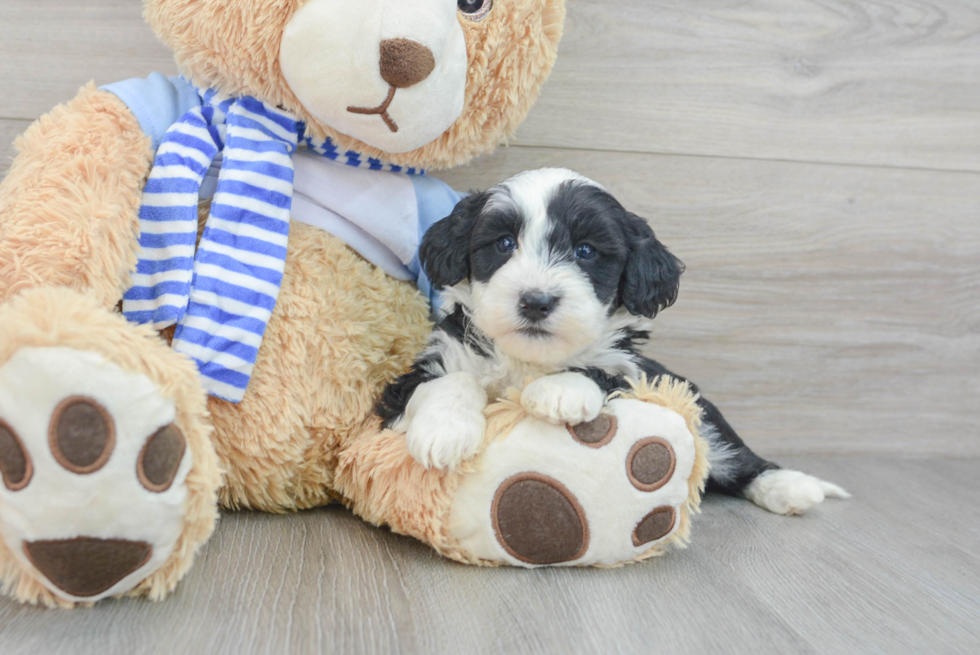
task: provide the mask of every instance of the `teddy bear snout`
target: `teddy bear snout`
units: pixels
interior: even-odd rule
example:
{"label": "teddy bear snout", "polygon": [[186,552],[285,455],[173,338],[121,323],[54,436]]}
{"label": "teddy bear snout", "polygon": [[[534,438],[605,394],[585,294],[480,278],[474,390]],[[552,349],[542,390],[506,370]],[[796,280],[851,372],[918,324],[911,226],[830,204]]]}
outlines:
{"label": "teddy bear snout", "polygon": [[431,50],[418,42],[403,38],[383,40],[380,45],[380,66],[382,78],[394,88],[407,88],[419,83],[429,77],[435,68],[435,58]]}

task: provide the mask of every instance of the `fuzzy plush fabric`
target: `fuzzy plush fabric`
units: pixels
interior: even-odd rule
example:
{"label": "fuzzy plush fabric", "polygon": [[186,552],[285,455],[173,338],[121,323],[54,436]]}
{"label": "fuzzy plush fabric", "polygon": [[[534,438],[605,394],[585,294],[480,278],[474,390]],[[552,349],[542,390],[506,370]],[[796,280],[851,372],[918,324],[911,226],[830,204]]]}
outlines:
{"label": "fuzzy plush fabric", "polygon": [[440,138],[417,150],[401,154],[385,153],[341,134],[313,118],[304,109],[283,79],[278,60],[283,29],[305,0],[263,0],[259,2],[216,0],[144,0],[145,16],[161,40],[174,51],[178,65],[198,86],[219,88],[229,95],[245,94],[260,97],[274,105],[280,105],[307,122],[309,132],[319,138],[329,136],[342,150],[347,148],[400,165],[434,169],[454,167],[492,150],[515,132],[537,98],[540,87],[549,74],[556,59],[565,16],[565,0],[495,0],[492,12],[481,22],[462,21],[469,61],[465,105],[460,119]]}
{"label": "fuzzy plush fabric", "polygon": [[318,506],[334,500],[333,472],[340,449],[360,431],[384,385],[409,367],[431,330],[427,302],[412,285],[394,280],[359,257],[334,236],[303,224],[293,224],[282,292],[257,361],[249,394],[238,406],[211,397],[209,404],[215,429],[215,445],[228,470],[226,485],[220,493],[224,507],[284,511]]}
{"label": "fuzzy plush fabric", "polygon": [[91,84],[83,88],[74,100],[51,111],[31,126],[15,143],[18,153],[0,190],[0,304],[22,290],[44,286],[68,287],[89,295],[105,308],[114,307],[129,284],[129,272],[135,267],[138,244],[137,212],[140,204],[142,185],[152,163],[151,143],[125,105],[114,95],[97,89]]}
{"label": "fuzzy plush fabric", "polygon": [[[372,417],[342,451],[338,462],[334,487],[343,495],[345,504],[365,520],[376,525],[387,525],[396,533],[412,536],[426,542],[443,555],[465,563],[491,565],[495,563],[473,558],[449,532],[448,519],[456,490],[464,477],[475,470],[476,460],[469,460],[453,471],[435,469],[427,470],[409,454],[404,435],[392,430],[382,430],[380,418]],[[507,399],[492,404],[486,409],[487,424],[484,445],[507,436],[527,415],[517,400]]]}
{"label": "fuzzy plush fabric", "polygon": [[[236,405],[210,396],[208,402],[214,446],[227,472],[219,496],[221,506],[231,510],[248,509],[280,513],[316,507],[342,500],[333,483],[339,453],[362,432],[384,385],[408,368],[432,331],[427,300],[411,285],[391,278],[349,249],[341,240],[313,227],[297,223],[292,225],[281,299],[272,318],[253,375],[254,392]],[[209,207],[205,202],[199,209],[199,233],[204,227]],[[174,330],[170,327],[161,334],[169,342]]]}
{"label": "fuzzy plush fabric", "polygon": [[[217,493],[222,480],[221,467],[210,440],[212,428],[207,416],[204,393],[198,380],[198,374],[191,360],[172,351],[152,328],[128,324],[120,315],[105,311],[91,296],[79,294],[67,288],[27,290],[8,303],[0,304],[0,367],[22,348],[54,346],[95,353],[128,372],[145,375],[155,383],[161,396],[174,399],[177,409],[175,424],[183,434],[193,457],[193,466],[185,481],[188,492],[181,535],[173,552],[163,566],[129,593],[159,601],[168,594],[191,566],[196,552],[211,535],[217,521]],[[0,540],[0,586],[20,601],[35,604],[69,606],[73,604],[58,598],[38,582],[14,560],[6,545]]]}

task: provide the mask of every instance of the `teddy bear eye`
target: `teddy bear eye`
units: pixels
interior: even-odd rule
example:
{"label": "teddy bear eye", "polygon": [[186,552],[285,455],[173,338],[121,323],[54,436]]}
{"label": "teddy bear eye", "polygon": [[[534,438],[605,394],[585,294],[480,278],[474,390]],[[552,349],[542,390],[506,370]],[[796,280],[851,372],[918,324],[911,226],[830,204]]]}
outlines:
{"label": "teddy bear eye", "polygon": [[467,19],[474,21],[480,21],[489,13],[492,7],[493,0],[458,0],[458,7]]}

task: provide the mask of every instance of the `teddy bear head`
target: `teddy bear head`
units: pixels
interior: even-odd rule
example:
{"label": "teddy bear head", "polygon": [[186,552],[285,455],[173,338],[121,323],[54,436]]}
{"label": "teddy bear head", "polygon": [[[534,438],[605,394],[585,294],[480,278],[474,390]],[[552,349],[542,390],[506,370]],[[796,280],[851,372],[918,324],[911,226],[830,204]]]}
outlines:
{"label": "teddy bear head", "polygon": [[331,138],[338,147],[405,167],[442,168],[458,165],[492,149],[515,131],[530,109],[555,60],[565,15],[565,0],[144,0],[146,18],[160,39],[173,50],[181,72],[199,86],[214,88],[230,95],[249,95],[284,108],[306,123],[310,136]]}

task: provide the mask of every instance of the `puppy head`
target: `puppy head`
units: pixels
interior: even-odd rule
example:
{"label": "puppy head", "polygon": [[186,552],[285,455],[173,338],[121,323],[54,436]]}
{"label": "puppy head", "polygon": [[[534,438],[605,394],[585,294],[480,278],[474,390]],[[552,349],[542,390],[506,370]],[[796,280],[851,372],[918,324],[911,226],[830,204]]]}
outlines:
{"label": "puppy head", "polygon": [[436,288],[447,288],[469,279],[471,297],[465,302],[475,324],[507,354],[523,361],[557,365],[581,352],[603,337],[613,315],[621,311],[649,318],[676,301],[683,264],[662,245],[644,220],[630,213],[597,183],[565,169],[546,169],[524,173],[488,191],[468,197],[457,206],[452,215],[432,227],[424,237],[419,253],[427,274]]}

